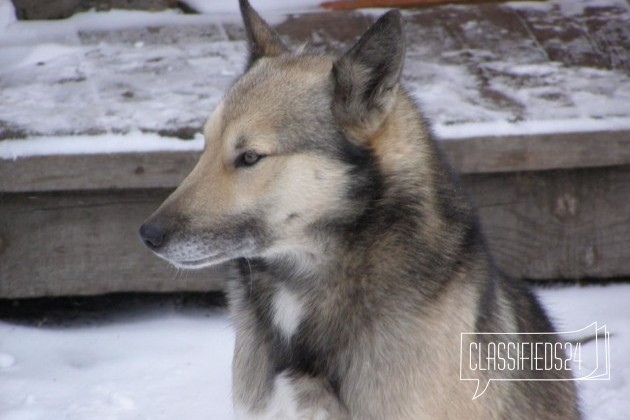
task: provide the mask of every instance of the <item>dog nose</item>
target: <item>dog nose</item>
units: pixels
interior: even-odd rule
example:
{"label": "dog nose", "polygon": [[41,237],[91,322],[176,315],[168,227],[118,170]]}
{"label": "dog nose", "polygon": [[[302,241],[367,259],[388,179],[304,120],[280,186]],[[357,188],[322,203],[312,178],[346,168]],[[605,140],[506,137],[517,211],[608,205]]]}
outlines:
{"label": "dog nose", "polygon": [[164,230],[158,226],[154,224],[150,223],[144,223],[140,228],[139,233],[145,245],[151,249],[155,250],[161,247],[165,243],[166,234]]}

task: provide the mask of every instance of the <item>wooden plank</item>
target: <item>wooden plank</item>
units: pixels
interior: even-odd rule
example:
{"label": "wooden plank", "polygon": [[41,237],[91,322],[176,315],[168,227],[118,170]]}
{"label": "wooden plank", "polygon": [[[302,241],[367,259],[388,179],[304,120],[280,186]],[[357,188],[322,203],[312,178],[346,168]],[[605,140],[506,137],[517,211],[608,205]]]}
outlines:
{"label": "wooden plank", "polygon": [[588,32],[582,21],[575,16],[566,16],[555,9],[543,11],[525,9],[516,11],[532,35],[544,51],[550,61],[561,62],[573,66],[586,66],[600,68],[607,68],[607,59],[592,44],[588,38]]}
{"label": "wooden plank", "polygon": [[449,4],[470,4],[486,2],[488,0],[334,0],[321,3],[321,7],[325,9],[336,10],[350,10],[362,8],[391,8],[395,7],[400,8],[405,8],[422,7]]}
{"label": "wooden plank", "polygon": [[176,187],[192,169],[199,157],[199,153],[191,152],[154,152],[148,153],[99,154],[95,155],[75,155],[37,156],[15,160],[0,160],[0,192],[86,190]]}
{"label": "wooden plank", "polygon": [[630,190],[630,166],[611,168],[601,168],[501,174],[470,175],[462,177],[464,186],[477,204],[483,226],[487,233],[488,242],[499,267],[512,276],[540,280],[551,279],[628,278],[630,274]]}
{"label": "wooden plank", "polygon": [[300,15],[289,15],[284,22],[276,26],[276,30],[284,36],[290,38],[292,44],[299,45],[306,43],[314,49],[334,54],[350,47],[368,28],[375,21],[375,17],[367,14],[340,12],[329,12],[325,13],[316,13]]}
{"label": "wooden plank", "polygon": [[[220,290],[227,273],[225,267],[204,272],[180,274],[145,250],[136,238],[137,226],[158,206],[169,190],[179,184],[196,162],[199,153],[185,152],[31,157],[14,161],[0,160],[0,297],[22,297],[91,294],[127,291]],[[511,275],[536,279],[612,278],[629,276],[630,131],[445,139],[441,146],[479,207],[481,218],[498,265]],[[555,78],[539,78],[503,70],[499,63],[548,63],[620,71],[630,70],[628,12],[618,7],[585,7],[583,11],[565,17],[555,4],[546,11],[512,6],[483,5],[476,9],[455,7],[426,9],[406,15],[409,64],[404,80],[420,85],[429,83],[422,73],[422,62],[434,58],[433,65],[462,65],[480,88],[481,107],[508,109],[517,119],[531,120],[516,99],[492,88],[495,80],[516,89],[548,86]],[[310,41],[326,51],[347,47],[373,20],[374,16],[346,13],[314,14],[290,17],[278,28],[294,42]],[[192,120],[173,127],[172,134],[189,138],[202,124]],[[560,105],[570,99],[570,84],[545,95],[547,99]],[[225,32],[230,41],[243,39],[241,26],[225,24]],[[12,125],[0,120],[0,137],[12,134]],[[98,41],[83,34],[83,42]],[[201,48],[198,57],[209,55]],[[162,33],[180,34],[176,29]],[[16,129],[19,136],[29,133]]]}
{"label": "wooden plank", "polygon": [[[31,157],[14,160],[0,160],[0,192],[57,191],[148,188],[174,188],[181,182],[194,166],[199,156],[197,152],[155,152],[141,153],[90,155],[46,156]],[[630,131],[611,131],[609,132],[552,134],[529,136],[506,136],[443,140],[441,144],[449,160],[457,172],[465,174],[560,169],[613,166],[630,164]]]}
{"label": "wooden plank", "polygon": [[28,194],[0,194],[0,297],[7,298],[99,294],[114,292],[151,291],[204,291],[221,289],[226,276],[223,268],[196,272],[179,272],[149,252],[141,243],[137,235],[138,226],[167,196],[168,190],[133,190],[135,191]]}
{"label": "wooden plank", "polygon": [[[0,194],[0,297],[8,298],[97,294],[134,291],[201,291],[222,290],[229,271],[226,267],[194,272],[178,272],[146,250],[137,237],[138,225],[165,199],[169,189],[60,193]],[[630,199],[630,166],[514,173],[467,174],[462,177],[463,185],[479,208],[483,228],[487,234],[489,246],[500,268],[512,276],[540,280],[554,279],[617,278],[630,276]]]}
{"label": "wooden plank", "polygon": [[533,37],[545,51],[550,61],[560,62],[572,66],[580,66],[630,71],[630,58],[628,47],[630,43],[630,19],[627,12],[627,8],[619,4],[606,5],[602,4],[594,7],[585,7],[583,11],[572,15],[563,13],[562,8],[553,7],[548,10],[524,9],[515,9],[531,33]]}
{"label": "wooden plank", "polygon": [[439,21],[432,25],[445,27],[459,43],[455,51],[482,52],[486,55],[480,60],[468,60],[469,63],[474,63],[482,71],[487,61],[504,61],[512,64],[529,63],[537,63],[548,60],[545,55],[531,35],[521,18],[513,9],[490,3],[468,8],[440,8],[441,16]]}
{"label": "wooden plank", "polygon": [[[574,10],[555,3],[543,3],[534,7],[518,2],[425,8],[407,11],[404,15],[408,54],[403,78],[405,83],[426,105],[431,120],[444,124],[551,120],[555,118],[629,118],[623,103],[629,84],[625,73],[630,70],[630,16],[628,7],[618,2],[577,5]],[[210,16],[190,16],[178,23],[139,28],[131,26],[114,31],[78,30],[70,35],[54,35],[55,42],[72,48],[73,53],[60,60],[45,60],[30,67],[7,69],[0,78],[0,139],[142,132],[189,138],[200,131],[207,116],[244,65],[245,50],[243,29],[237,16],[225,17],[225,24]],[[344,50],[373,22],[377,13],[341,12],[316,12],[289,16],[276,27],[290,45],[299,45],[306,41],[325,51]],[[440,92],[422,97],[422,92],[439,89],[460,105],[445,110]],[[582,90],[597,103],[611,101],[619,106],[593,107],[583,101]],[[10,40],[4,43],[0,47],[21,48]],[[44,115],[48,117],[25,119],[24,115]],[[285,17],[269,15],[270,21]],[[593,67],[611,71],[593,72]]]}
{"label": "wooden plank", "polygon": [[[496,81],[505,79],[503,71],[494,64],[498,63],[515,65],[523,63],[539,63],[545,60],[544,54],[530,37],[519,16],[509,8],[502,8],[495,4],[485,4],[472,8],[439,8],[439,18],[430,26],[442,26],[455,43],[447,53],[448,61],[463,66],[474,80],[478,94],[479,107],[490,110],[504,110],[512,120],[525,120],[528,110],[526,104],[505,90],[503,86],[496,86]],[[520,77],[515,78],[509,77],[510,84],[516,84],[516,89],[520,88],[525,81]]]}
{"label": "wooden plank", "polygon": [[596,49],[601,52],[607,59],[608,68],[630,72],[630,56],[628,47],[630,46],[630,17],[620,5],[611,5],[598,10],[593,8],[586,8],[585,13],[585,23],[588,30],[588,37]]}
{"label": "wooden plank", "polygon": [[611,132],[542,134],[529,136],[500,136],[450,140],[443,140],[441,144],[449,160],[457,172],[467,174],[503,172],[541,171],[546,170],[602,167],[624,165],[630,164],[630,131],[609,131]]}

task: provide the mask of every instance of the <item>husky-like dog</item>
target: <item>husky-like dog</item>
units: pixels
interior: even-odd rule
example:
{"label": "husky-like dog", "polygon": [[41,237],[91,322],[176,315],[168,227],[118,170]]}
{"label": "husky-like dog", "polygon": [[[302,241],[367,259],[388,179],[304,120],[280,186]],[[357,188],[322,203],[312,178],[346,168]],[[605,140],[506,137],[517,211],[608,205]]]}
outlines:
{"label": "husky-like dog", "polygon": [[237,276],[229,281],[228,300],[237,333],[233,366],[233,396],[236,412],[245,418],[284,419],[579,419],[576,393],[568,372],[560,370],[532,371],[530,378],[562,381],[493,383],[483,397],[472,400],[476,383],[460,381],[461,332],[541,332],[553,330],[542,308],[524,284],[503,277],[492,264],[474,212],[451,173],[418,110],[399,82],[405,53],[401,16],[396,10],[386,13],[340,58],[289,50],[270,26],[243,0],[241,6],[250,52],[246,71],[232,86],[205,125],[205,149],[195,169],[140,229],[141,238],[156,254],[181,268],[201,268],[233,259]]}

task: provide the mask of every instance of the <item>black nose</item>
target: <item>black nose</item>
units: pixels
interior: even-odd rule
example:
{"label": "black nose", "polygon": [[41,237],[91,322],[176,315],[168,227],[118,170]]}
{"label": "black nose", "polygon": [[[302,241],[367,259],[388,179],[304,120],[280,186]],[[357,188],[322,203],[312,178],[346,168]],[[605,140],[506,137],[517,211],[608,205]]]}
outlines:
{"label": "black nose", "polygon": [[140,236],[147,247],[153,250],[160,248],[165,242],[166,234],[160,227],[154,224],[150,223],[144,223],[140,228],[139,232]]}

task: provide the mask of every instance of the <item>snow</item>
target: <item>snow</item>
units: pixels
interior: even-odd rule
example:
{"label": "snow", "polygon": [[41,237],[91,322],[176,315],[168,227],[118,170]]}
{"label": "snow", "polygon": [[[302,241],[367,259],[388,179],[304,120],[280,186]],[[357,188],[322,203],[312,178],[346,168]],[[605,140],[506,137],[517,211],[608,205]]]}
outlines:
{"label": "snow", "polygon": [[626,7],[627,3],[626,0],[581,0],[577,1],[555,0],[549,0],[544,2],[536,1],[519,1],[511,2],[510,6],[514,8],[527,9],[534,9],[543,11],[547,11],[556,6],[560,7],[563,13],[570,16],[573,15],[582,15],[588,7],[593,7],[610,6],[612,5]]}
{"label": "snow", "polygon": [[0,0],[0,34],[10,25],[16,21],[15,11],[12,2],[9,0]]}
{"label": "snow", "polygon": [[159,313],[139,319],[89,327],[54,329],[33,328],[0,323],[0,416],[3,420],[142,419],[228,419],[232,417],[230,390],[231,361],[234,337],[224,314],[177,315],[166,313]]}
{"label": "snow", "polygon": [[[605,324],[610,332],[611,379],[607,381],[578,381],[578,388],[581,392],[582,406],[585,414],[585,420],[619,420],[626,419],[630,409],[630,358],[627,354],[630,350],[630,308],[628,304],[630,297],[630,284],[618,285],[582,287],[568,287],[560,289],[545,289],[538,291],[543,303],[549,310],[558,331],[570,331],[584,327],[596,321],[601,325]],[[590,357],[586,351],[594,352],[594,342],[583,345],[584,358]]]}
{"label": "snow", "polygon": [[85,135],[46,137],[37,137],[21,140],[7,140],[0,142],[0,159],[13,160],[28,156],[39,156],[57,154],[61,149],[65,155],[95,154],[101,154],[162,151],[201,151],[204,146],[204,139],[201,133],[196,134],[193,140],[182,140],[170,137],[161,136],[157,134],[135,131],[124,134],[104,134],[91,136]]}
{"label": "snow", "polygon": [[[47,154],[114,153],[118,144],[121,152],[138,151],[200,149],[198,139],[185,146],[177,138],[194,138],[205,120],[244,65],[246,50],[242,37],[236,1],[187,0],[205,15],[186,15],[174,10],[155,12],[113,10],[108,12],[85,12],[60,21],[16,21],[10,0],[0,0],[0,132],[4,133],[0,145],[0,160]],[[407,25],[407,38],[416,42],[409,43],[404,76],[406,86],[422,106],[439,137],[446,140],[485,136],[630,130],[630,75],[622,70],[568,66],[547,59],[536,44],[510,44],[510,34],[498,48],[462,48],[439,26]],[[504,7],[550,11],[557,17],[560,9],[577,16],[593,5],[607,4],[628,10],[628,5],[618,0],[573,0],[539,3],[515,2]],[[282,23],[292,11],[315,11],[316,0],[252,2],[273,23]],[[501,29],[484,22],[466,21],[461,26],[468,33],[495,33]],[[324,42],[316,31],[310,39],[315,44]],[[383,11],[368,10],[360,13],[373,14]],[[100,144],[90,145],[90,136]]]}
{"label": "snow", "polygon": [[[51,138],[76,135],[125,134],[133,132],[160,133],[165,137],[180,137],[177,131],[184,127],[200,127],[243,65],[246,46],[241,42],[230,42],[216,29],[215,18],[204,16],[185,16],[170,11],[157,13],[118,11],[104,13],[83,13],[63,21],[49,22],[19,22],[11,26],[0,40],[0,129],[3,125],[18,138],[28,137]],[[58,153],[65,153],[64,148],[57,148]],[[188,129],[186,137],[193,136]],[[213,69],[222,69],[214,74]]]}
{"label": "snow", "polygon": [[[495,136],[507,136],[536,135],[553,133],[600,132],[607,131],[626,130],[630,128],[630,118],[611,118],[601,119],[583,118],[575,119],[566,119],[512,122],[504,121],[452,124],[437,124],[433,126],[435,134],[443,140]],[[0,159],[2,156],[2,148],[0,142]]]}
{"label": "snow", "polygon": [[[40,328],[0,322],[0,416],[3,420],[144,419],[233,419],[230,392],[231,373],[230,368],[235,336],[225,311],[209,309],[183,313],[167,309],[154,309],[142,315],[119,314],[115,320],[93,325],[50,328]],[[630,360],[627,356],[630,346],[630,285],[620,285],[579,287],[573,286],[554,289],[538,288],[538,293],[560,331],[578,330],[596,321],[601,326],[605,324],[610,332],[611,380],[578,382],[586,420],[623,420],[630,409]],[[583,359],[588,359],[595,350],[594,342],[583,344]]]}
{"label": "snow", "polygon": [[[251,0],[250,3],[258,12],[266,12],[281,11],[285,13],[289,13],[298,11],[302,12],[310,10],[318,9],[321,2],[320,0],[257,0]],[[232,14],[236,14],[240,13],[238,1],[212,0],[184,0],[183,3],[185,3],[198,12],[205,14],[215,14],[219,13]]]}

